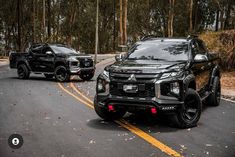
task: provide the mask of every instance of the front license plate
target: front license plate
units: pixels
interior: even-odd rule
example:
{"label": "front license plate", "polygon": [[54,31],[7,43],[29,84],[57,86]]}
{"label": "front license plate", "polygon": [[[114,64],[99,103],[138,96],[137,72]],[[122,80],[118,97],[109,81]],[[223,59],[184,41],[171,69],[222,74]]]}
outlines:
{"label": "front license plate", "polygon": [[127,92],[128,93],[136,93],[138,90],[138,85],[134,85],[128,84],[130,85],[123,85],[123,91]]}
{"label": "front license plate", "polygon": [[85,66],[87,67],[91,65],[90,64],[89,62],[85,62]]}

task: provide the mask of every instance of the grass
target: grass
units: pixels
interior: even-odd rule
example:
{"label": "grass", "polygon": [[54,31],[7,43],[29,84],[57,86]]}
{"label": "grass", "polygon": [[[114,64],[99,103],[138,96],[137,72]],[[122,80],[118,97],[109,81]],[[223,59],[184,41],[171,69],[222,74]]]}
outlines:
{"label": "grass", "polygon": [[233,90],[235,91],[235,70],[231,71],[227,71],[223,72],[222,73],[221,81],[222,89],[226,89]]}

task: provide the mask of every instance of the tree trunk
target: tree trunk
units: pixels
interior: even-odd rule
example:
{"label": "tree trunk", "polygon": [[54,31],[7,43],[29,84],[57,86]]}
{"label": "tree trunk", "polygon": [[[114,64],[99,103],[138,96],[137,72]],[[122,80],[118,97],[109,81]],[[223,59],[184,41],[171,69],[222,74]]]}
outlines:
{"label": "tree trunk", "polygon": [[122,20],[123,15],[122,6],[122,0],[119,0],[120,6],[120,14],[119,21],[120,27],[119,25],[120,29],[119,27],[120,33],[120,43],[118,44],[123,45],[123,27],[121,26],[123,26],[122,22],[123,18]]}
{"label": "tree trunk", "polygon": [[128,0],[124,0],[124,21],[123,26],[124,24],[123,29],[123,44],[126,45],[127,43],[127,6]]}
{"label": "tree trunk", "polygon": [[[57,14],[57,24],[56,37],[56,42],[60,41],[59,40],[60,32],[59,34],[60,30],[60,15],[58,11]],[[59,2],[58,10],[60,10],[61,9],[60,4]]]}
{"label": "tree trunk", "polygon": [[22,3],[21,5],[21,0],[17,0],[17,14],[18,28],[18,42],[17,40],[18,46],[18,50],[20,53],[21,49],[21,7]]}
{"label": "tree trunk", "polygon": [[174,6],[175,0],[169,0],[169,5],[170,9],[169,7],[168,23],[168,37],[172,37],[173,35],[173,30],[174,32],[173,28],[174,16]]}
{"label": "tree trunk", "polygon": [[35,4],[34,0],[32,0],[32,41],[34,44],[35,40]]}
{"label": "tree trunk", "polygon": [[116,0],[113,0],[113,51],[115,51],[116,39]]}
{"label": "tree trunk", "polygon": [[216,18],[215,31],[218,31],[219,17],[219,15],[220,11],[218,9],[216,13]]}
{"label": "tree trunk", "polygon": [[222,8],[222,10],[220,12],[220,29],[223,30],[224,30],[224,20],[223,15],[224,17],[224,8]]}
{"label": "tree trunk", "polygon": [[228,1],[226,13],[226,14],[225,18],[226,16],[224,24],[224,29],[229,29],[229,21],[230,17],[231,7],[230,1]]}
{"label": "tree trunk", "polygon": [[68,45],[71,46],[72,46],[72,35],[73,31],[74,31],[72,26],[74,25],[76,18],[76,10],[78,9],[74,8],[73,8],[71,12],[70,19],[69,24],[70,22],[69,30],[70,28],[68,36]]}
{"label": "tree trunk", "polygon": [[48,38],[52,37],[51,36],[51,0],[47,0],[48,10],[48,14],[47,18],[48,22],[47,24],[49,24],[47,26]]}
{"label": "tree trunk", "polygon": [[193,0],[190,0],[189,14],[190,21],[190,25],[189,32],[192,33],[193,29],[193,19],[192,21],[193,13]]}
{"label": "tree trunk", "polygon": [[45,30],[45,0],[43,0],[43,3],[42,10],[43,8],[42,13],[43,11],[42,15],[43,13],[42,18],[42,29],[41,27],[42,31],[42,39],[43,43],[45,39],[44,40]]}

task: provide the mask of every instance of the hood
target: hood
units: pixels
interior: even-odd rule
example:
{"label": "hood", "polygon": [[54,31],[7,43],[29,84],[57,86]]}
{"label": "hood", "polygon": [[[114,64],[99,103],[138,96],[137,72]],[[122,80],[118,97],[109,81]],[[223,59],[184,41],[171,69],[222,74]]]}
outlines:
{"label": "hood", "polygon": [[106,66],[106,70],[110,72],[121,73],[160,73],[174,71],[178,71],[185,67],[187,63],[186,61],[182,62],[178,61],[177,62],[169,61],[148,60],[124,60],[126,61],[117,62],[107,67]]}
{"label": "hood", "polygon": [[69,54],[61,53],[57,53],[59,54],[55,54],[59,57],[68,57],[66,58],[72,57],[85,58],[92,58],[92,57],[86,54],[70,53]]}

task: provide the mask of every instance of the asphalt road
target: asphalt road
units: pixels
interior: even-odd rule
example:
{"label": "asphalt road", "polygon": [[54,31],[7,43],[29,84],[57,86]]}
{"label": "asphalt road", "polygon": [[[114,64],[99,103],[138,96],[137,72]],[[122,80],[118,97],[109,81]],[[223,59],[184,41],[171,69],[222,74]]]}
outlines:
{"label": "asphalt road", "polygon": [[[107,122],[100,119],[94,111],[92,102],[95,92],[96,77],[102,70],[105,65],[111,63],[111,60],[106,60],[98,65],[96,75],[91,81],[85,82],[81,81],[78,77],[74,77],[70,83],[59,84],[52,80],[47,80],[40,75],[32,75],[29,80],[19,80],[16,76],[16,70],[11,70],[6,66],[0,67],[0,156],[3,157],[40,157],[44,156],[55,157],[91,157],[95,156],[100,157],[145,157],[150,156],[165,157],[169,156],[228,157],[235,157],[235,104],[227,101],[221,101],[221,105],[217,107],[209,107],[205,106],[200,120],[198,126],[190,129],[179,129],[172,127],[170,122],[163,117],[159,118],[155,118],[144,115],[133,115],[127,114],[123,120],[114,122]],[[19,149],[13,149],[9,147],[7,141],[9,136],[15,133],[22,135],[24,140],[23,146]]]}

